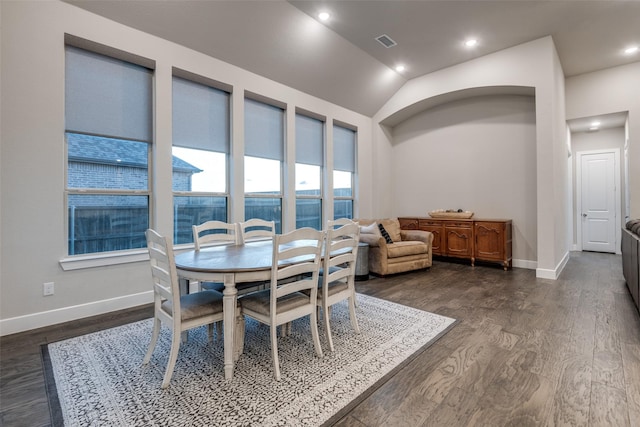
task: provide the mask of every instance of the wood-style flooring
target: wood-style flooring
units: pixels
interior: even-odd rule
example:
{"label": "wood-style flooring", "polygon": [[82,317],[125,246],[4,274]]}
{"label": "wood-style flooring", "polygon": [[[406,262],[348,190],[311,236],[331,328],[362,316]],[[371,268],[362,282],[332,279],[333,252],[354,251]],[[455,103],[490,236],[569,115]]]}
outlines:
{"label": "wood-style flooring", "polygon": [[[356,282],[358,292],[455,318],[460,322],[441,339],[422,353],[338,422],[338,426],[561,426],[640,426],[640,319],[622,277],[620,256],[575,251],[558,281],[536,279],[534,270],[516,269],[504,272],[500,267],[478,266],[436,261],[430,270]],[[0,338],[0,426],[50,426],[39,345],[150,317],[153,311],[147,306]]]}

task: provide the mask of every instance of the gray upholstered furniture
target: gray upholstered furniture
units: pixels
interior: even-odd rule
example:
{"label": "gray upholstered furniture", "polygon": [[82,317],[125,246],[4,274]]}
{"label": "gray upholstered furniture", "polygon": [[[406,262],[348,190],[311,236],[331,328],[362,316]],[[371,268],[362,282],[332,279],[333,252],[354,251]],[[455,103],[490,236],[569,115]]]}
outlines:
{"label": "gray upholstered furniture", "polygon": [[625,279],[636,306],[640,311],[640,261],[639,257],[640,251],[640,219],[638,219],[627,222],[626,226],[622,231],[622,251],[623,273]]}
{"label": "gray upholstered furniture", "polygon": [[[369,244],[369,271],[381,276],[432,267],[432,248],[433,234],[427,231],[417,230],[401,230],[397,217],[387,219],[356,219],[361,227],[360,241]],[[390,238],[390,244],[377,229],[379,224],[383,226]]]}

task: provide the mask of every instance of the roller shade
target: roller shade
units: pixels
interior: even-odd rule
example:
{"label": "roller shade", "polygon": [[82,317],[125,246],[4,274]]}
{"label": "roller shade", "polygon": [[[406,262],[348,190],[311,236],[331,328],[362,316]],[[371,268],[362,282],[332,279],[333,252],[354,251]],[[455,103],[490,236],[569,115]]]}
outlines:
{"label": "roller shade", "polygon": [[229,153],[230,129],[229,93],[180,78],[174,76],[173,81],[173,145],[183,147],[225,153]]}
{"label": "roller shade", "polygon": [[354,173],[355,171],[355,154],[356,132],[334,124],[333,133],[334,169]]}
{"label": "roller shade", "polygon": [[319,166],[323,166],[323,134],[324,124],[322,121],[298,114],[296,114],[296,163],[300,163]]}
{"label": "roller shade", "polygon": [[282,161],[284,148],[284,110],[278,107],[273,106],[250,99],[245,99],[245,155],[249,156]]}
{"label": "roller shade", "polygon": [[66,46],[65,99],[66,128],[67,132],[82,133],[151,142],[152,138],[152,71],[137,65],[70,46]]}

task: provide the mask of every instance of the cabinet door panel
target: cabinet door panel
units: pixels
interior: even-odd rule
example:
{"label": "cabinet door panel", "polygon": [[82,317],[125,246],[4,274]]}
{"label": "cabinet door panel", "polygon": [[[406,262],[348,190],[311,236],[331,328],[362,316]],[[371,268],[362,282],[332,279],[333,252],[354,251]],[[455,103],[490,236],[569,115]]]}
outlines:
{"label": "cabinet door panel", "polygon": [[472,258],[473,250],[472,229],[469,227],[455,227],[448,225],[445,228],[446,250],[446,256],[469,258]]}
{"label": "cabinet door panel", "polygon": [[478,259],[491,260],[496,260],[500,261],[504,259],[504,249],[505,251],[504,242],[505,238],[504,233],[504,224],[488,223],[483,223],[477,222],[475,225],[476,249],[475,257]]}

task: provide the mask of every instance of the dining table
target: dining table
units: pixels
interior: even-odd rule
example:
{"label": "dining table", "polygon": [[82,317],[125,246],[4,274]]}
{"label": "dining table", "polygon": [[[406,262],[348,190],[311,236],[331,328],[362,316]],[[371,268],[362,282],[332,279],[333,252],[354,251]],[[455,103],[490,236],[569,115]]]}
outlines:
{"label": "dining table", "polygon": [[273,250],[273,240],[262,240],[236,245],[219,245],[202,248],[198,251],[194,250],[188,250],[175,255],[175,262],[178,276],[184,279],[202,282],[220,282],[224,283],[223,298],[223,329],[224,367],[225,379],[232,379],[236,356],[234,344],[235,340],[235,315],[237,303],[237,293],[236,284],[243,282],[266,281],[270,280],[271,274]]}

